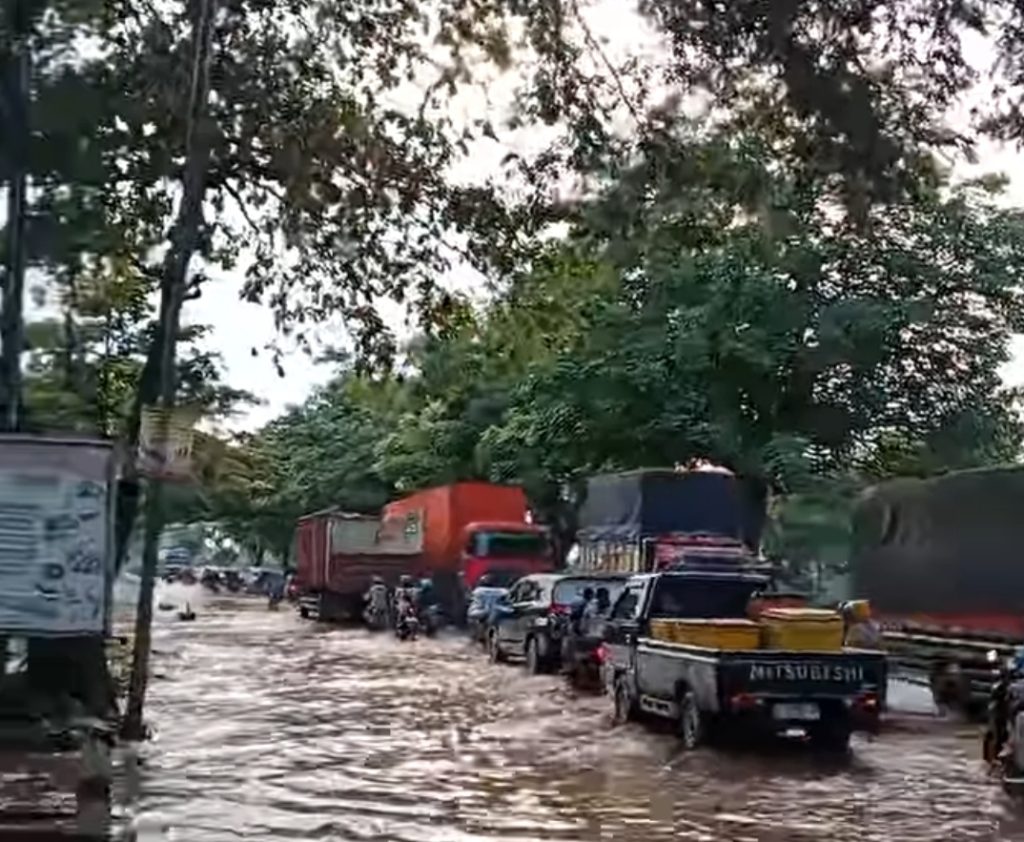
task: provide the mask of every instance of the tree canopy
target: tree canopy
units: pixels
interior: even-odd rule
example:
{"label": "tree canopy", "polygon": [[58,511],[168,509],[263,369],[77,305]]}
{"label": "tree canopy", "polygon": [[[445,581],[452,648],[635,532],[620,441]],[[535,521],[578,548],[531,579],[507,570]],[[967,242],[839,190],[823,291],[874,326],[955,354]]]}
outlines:
{"label": "tree canopy", "polygon": [[[27,255],[54,315],[28,331],[27,400],[30,423],[94,429],[132,441],[141,405],[154,401],[160,327],[153,312],[174,247],[184,247],[189,301],[225,274],[243,278],[242,295],[273,310],[279,329],[305,342],[311,325],[340,316],[351,334],[348,361],[331,385],[254,435],[210,444],[201,488],[176,501],[182,517],[220,519],[239,536],[284,553],[297,514],[332,504],[365,511],[408,489],[468,477],[523,482],[543,515],[568,536],[581,479],[593,471],[709,459],[762,479],[792,499],[864,478],[990,463],[1017,457],[1022,435],[1016,394],[1003,388],[998,374],[1021,323],[1022,220],[991,179],[955,185],[938,153],[967,152],[982,138],[1020,139],[1022,13],[1017,4],[862,0],[714,3],[703,0],[639,0],[634,11],[648,27],[653,49],[620,58],[593,27],[600,3],[583,0],[355,0],[70,3],[65,0],[8,0],[0,10],[0,116],[25,115],[30,132]],[[251,397],[219,382],[217,361],[194,347],[200,328],[178,331],[177,396],[221,415]],[[510,102],[463,119],[455,116],[458,95],[495,78],[514,81]],[[483,272],[490,296],[474,303],[444,289],[444,275],[457,259]],[[384,298],[409,306],[419,319],[416,339],[401,346],[375,306]],[[203,55],[197,33],[203,9],[212,10],[206,106],[197,114],[189,96]],[[499,171],[460,178],[485,143],[507,150]],[[0,135],[0,181],[9,181],[24,152],[13,133]],[[28,44],[32,57],[28,108],[13,85],[15,59]],[[949,114],[978,85],[991,92],[962,127]],[[966,43],[972,37],[988,38],[1000,62],[973,68]],[[193,241],[181,246],[183,195],[196,198]],[[515,144],[525,131],[550,140],[529,154]]]}

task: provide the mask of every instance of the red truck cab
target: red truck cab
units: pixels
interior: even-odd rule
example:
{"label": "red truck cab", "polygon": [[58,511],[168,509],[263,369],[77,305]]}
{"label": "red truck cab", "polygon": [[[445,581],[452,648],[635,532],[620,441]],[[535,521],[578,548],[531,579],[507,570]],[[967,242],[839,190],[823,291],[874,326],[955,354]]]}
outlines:
{"label": "red truck cab", "polygon": [[487,574],[489,584],[500,587],[506,587],[523,575],[552,571],[553,567],[549,537],[544,528],[525,523],[497,521],[475,521],[466,525],[463,530],[461,572],[464,588],[469,591],[476,587],[481,577]]}
{"label": "red truck cab", "polygon": [[544,572],[554,568],[547,531],[530,522],[526,495],[520,486],[469,481],[422,490],[388,503],[383,512],[383,520],[389,527],[406,534],[410,543],[417,543],[421,548],[416,564],[418,575],[432,579],[441,603],[450,618],[460,622],[464,616],[467,595],[486,572],[505,580],[534,572]]}

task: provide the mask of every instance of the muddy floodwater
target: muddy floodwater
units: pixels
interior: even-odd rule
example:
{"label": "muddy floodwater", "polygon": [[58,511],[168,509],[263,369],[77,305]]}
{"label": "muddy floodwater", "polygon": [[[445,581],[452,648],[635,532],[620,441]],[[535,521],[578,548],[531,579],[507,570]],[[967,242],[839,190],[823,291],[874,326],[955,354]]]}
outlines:
{"label": "muddy floodwater", "polygon": [[195,623],[178,623],[166,614],[158,618],[149,714],[155,735],[119,794],[121,817],[142,840],[379,840],[383,842],[538,842],[542,840],[615,840],[621,842],[668,840],[829,840],[1024,840],[1024,813],[984,776],[974,731],[941,724],[893,731],[871,742],[857,739],[850,760],[832,762],[792,748],[741,754],[707,750],[682,754],[672,736],[637,725],[610,727],[607,699],[571,694],[557,677],[529,678],[516,666],[493,666],[465,641],[456,637],[401,643],[389,636],[313,625],[284,610],[270,613],[261,602],[204,603]]}

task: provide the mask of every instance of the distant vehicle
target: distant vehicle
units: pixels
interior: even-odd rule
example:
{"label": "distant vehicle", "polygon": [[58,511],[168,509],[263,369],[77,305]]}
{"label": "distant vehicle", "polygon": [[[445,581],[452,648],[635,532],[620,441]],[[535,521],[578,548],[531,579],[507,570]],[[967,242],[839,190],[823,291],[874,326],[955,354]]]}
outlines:
{"label": "distant vehicle", "polygon": [[994,649],[1001,660],[1011,656],[1024,641],[1024,565],[1021,558],[1024,528],[1021,512],[1024,501],[1024,469],[1018,466],[956,472],[925,480],[906,478],[882,483],[864,492],[853,514],[850,566],[853,595],[869,599],[876,619],[882,624],[887,649],[895,667],[929,678],[935,702],[979,716],[985,710],[996,675],[986,657]]}
{"label": "distant vehicle", "polygon": [[218,593],[224,585],[224,577],[219,569],[211,566],[207,566],[202,569],[200,575],[200,584],[207,589]]}
{"label": "distant vehicle", "polygon": [[507,582],[524,575],[553,570],[553,562],[547,530],[529,522],[526,496],[521,487],[478,482],[465,482],[423,490],[388,504],[383,511],[384,524],[390,529],[404,532],[413,540],[418,539],[421,548],[416,562],[418,575],[432,578],[445,614],[458,622],[465,618],[469,594],[484,575]]}
{"label": "distant vehicle", "polygon": [[302,616],[326,621],[357,620],[362,616],[365,594],[375,576],[379,576],[391,587],[397,584],[400,576],[412,573],[420,546],[386,533],[377,517],[330,509],[304,516],[298,520],[296,532],[296,555],[297,567],[293,582],[293,590],[298,593],[299,612]]}
{"label": "distant vehicle", "polygon": [[233,568],[229,568],[223,571],[223,578],[224,584],[227,590],[232,593],[238,593],[244,588],[244,581],[241,572]]}
{"label": "distant vehicle", "polygon": [[488,631],[488,653],[494,663],[511,657],[524,658],[529,673],[536,674],[557,668],[561,662],[563,642],[570,632],[571,625],[581,619],[573,616],[574,606],[581,604],[584,591],[605,588],[613,601],[625,584],[627,576],[590,575],[537,574],[524,577],[514,584]]}
{"label": "distant vehicle", "polygon": [[573,569],[581,571],[654,572],[694,563],[750,566],[758,557],[766,512],[765,492],[761,485],[725,472],[647,469],[592,477],[587,483],[587,494],[580,511]]}
{"label": "distant vehicle", "polygon": [[[887,673],[884,652],[846,649],[840,645],[831,651],[760,647],[758,628],[746,619],[752,598],[770,586],[767,577],[742,571],[728,572],[696,569],[632,576],[612,609],[604,634],[603,670],[606,686],[613,699],[616,720],[623,721],[643,713],[674,720],[685,748],[694,748],[715,732],[743,733],[745,729],[802,735],[825,749],[845,750],[852,730],[876,730],[885,701]],[[701,629],[703,634],[723,638],[741,631],[749,643],[687,643],[656,636],[656,626],[681,620]]]}

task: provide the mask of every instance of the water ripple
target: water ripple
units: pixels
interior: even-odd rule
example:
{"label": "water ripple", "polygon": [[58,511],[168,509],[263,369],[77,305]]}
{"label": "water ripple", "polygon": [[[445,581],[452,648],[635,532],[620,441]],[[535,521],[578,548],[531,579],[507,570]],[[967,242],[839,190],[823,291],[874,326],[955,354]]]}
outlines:
{"label": "water ripple", "polygon": [[394,842],[535,842],[546,840],[798,842],[915,842],[1024,839],[1022,814],[983,773],[974,733],[888,734],[873,741],[857,741],[851,761],[830,763],[801,751],[779,750],[764,754],[714,752],[681,753],[673,737],[636,726],[611,729],[605,699],[573,695],[554,677],[528,678],[515,668],[492,666],[466,642],[453,638],[401,644],[387,636],[318,627],[283,611],[228,603],[203,607],[197,622],[185,626],[163,618],[156,631],[158,679],[151,684],[150,708],[157,739],[145,747],[131,806],[139,840],[366,840]]}

